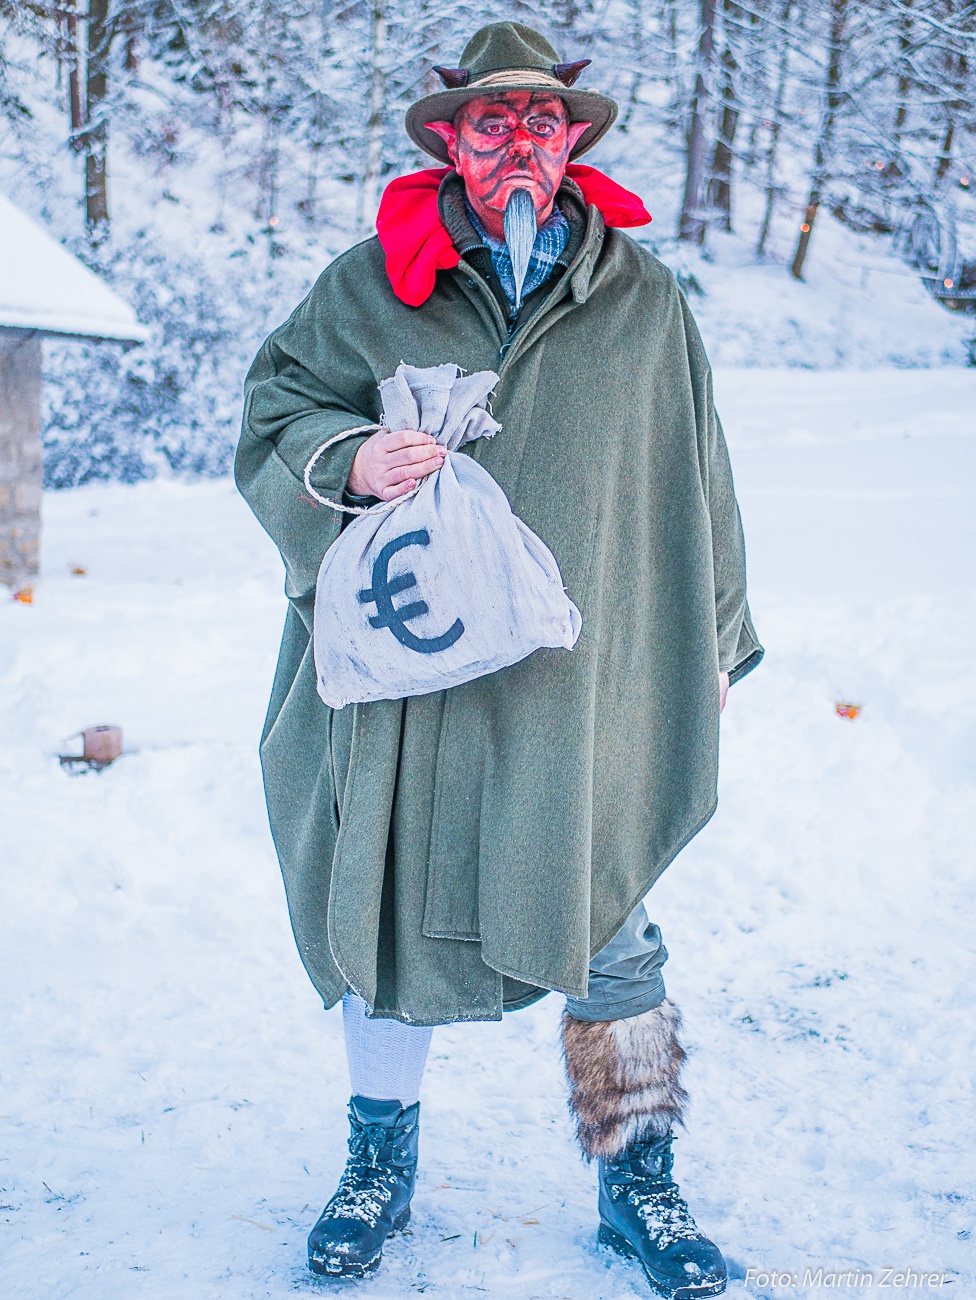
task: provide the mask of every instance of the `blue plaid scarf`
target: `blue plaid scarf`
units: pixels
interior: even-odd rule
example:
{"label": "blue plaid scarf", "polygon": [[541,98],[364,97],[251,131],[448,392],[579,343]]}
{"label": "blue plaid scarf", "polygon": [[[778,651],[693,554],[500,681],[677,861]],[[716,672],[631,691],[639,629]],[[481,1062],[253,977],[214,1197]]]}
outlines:
{"label": "blue plaid scarf", "polygon": [[[567,245],[570,233],[569,223],[556,205],[551,215],[538,230],[522,288],[522,300],[544,283]],[[470,205],[466,200],[467,213],[472,225],[490,254],[493,266],[510,306],[510,315],[514,315],[516,298],[515,283],[510,255],[505,240],[496,240],[487,233]]]}

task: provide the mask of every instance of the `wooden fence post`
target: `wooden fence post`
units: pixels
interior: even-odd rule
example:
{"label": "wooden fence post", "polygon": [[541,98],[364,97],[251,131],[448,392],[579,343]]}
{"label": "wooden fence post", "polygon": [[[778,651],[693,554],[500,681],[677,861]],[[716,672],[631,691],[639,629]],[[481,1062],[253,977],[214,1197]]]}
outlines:
{"label": "wooden fence post", "polygon": [[40,335],[30,331],[0,329],[0,582],[17,591],[38,574],[40,522],[43,467],[40,431],[42,366]]}

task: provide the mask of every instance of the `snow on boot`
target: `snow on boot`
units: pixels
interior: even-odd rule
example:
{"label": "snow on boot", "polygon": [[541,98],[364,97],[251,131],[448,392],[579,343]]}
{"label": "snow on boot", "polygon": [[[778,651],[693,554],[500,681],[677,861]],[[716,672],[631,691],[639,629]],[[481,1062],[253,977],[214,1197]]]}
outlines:
{"label": "snow on boot", "polygon": [[611,1021],[587,1022],[563,1014],[563,1042],[566,1071],[570,1087],[569,1103],[584,1156],[600,1161],[599,1241],[639,1260],[654,1291],[670,1300],[689,1300],[718,1295],[726,1289],[727,1270],[719,1249],[700,1234],[671,1177],[671,1130],[682,1121],[687,1096],[679,1080],[685,1053],[678,1040],[681,1018],[677,1007],[666,998],[659,1006],[634,1017]]}
{"label": "snow on boot", "polygon": [[322,1275],[364,1277],[378,1268],[385,1242],[391,1234],[402,1230],[409,1221],[411,1200],[416,1178],[419,1132],[419,1102],[403,1110],[397,1101],[379,1101],[355,1095],[349,1105],[351,1135],[348,1143],[350,1154],[338,1187],[308,1237],[308,1261],[311,1272]]}
{"label": "snow on boot", "polygon": [[599,1162],[599,1241],[622,1255],[638,1259],[653,1290],[670,1300],[696,1300],[721,1294],[726,1289],[727,1269],[721,1252],[698,1229],[670,1173],[673,1162],[670,1134],[634,1142],[617,1160]]}

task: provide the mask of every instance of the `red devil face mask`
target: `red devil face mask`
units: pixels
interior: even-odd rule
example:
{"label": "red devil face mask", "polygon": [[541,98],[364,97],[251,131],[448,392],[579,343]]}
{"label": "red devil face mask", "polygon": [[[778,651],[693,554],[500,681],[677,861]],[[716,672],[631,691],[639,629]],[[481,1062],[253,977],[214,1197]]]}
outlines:
{"label": "red devil face mask", "polygon": [[539,225],[551,215],[556,193],[565,173],[570,150],[590,124],[585,122],[568,123],[564,101],[548,92],[507,92],[473,99],[461,108],[453,124],[445,121],[427,123],[447,144],[449,156],[465,185],[468,200],[489,234],[498,239],[504,238],[504,211],[512,191],[524,188],[531,195]]}

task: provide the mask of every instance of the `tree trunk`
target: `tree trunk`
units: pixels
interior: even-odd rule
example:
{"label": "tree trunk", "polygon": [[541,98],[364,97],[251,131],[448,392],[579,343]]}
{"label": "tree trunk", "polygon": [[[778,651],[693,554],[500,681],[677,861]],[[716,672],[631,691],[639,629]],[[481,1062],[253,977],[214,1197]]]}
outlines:
{"label": "tree trunk", "polygon": [[802,280],[802,273],[809,246],[811,235],[819,210],[822,195],[819,188],[815,187],[811,189],[809,202],[804,212],[804,218],[801,224],[799,237],[791,268],[791,274],[798,280]]}
{"label": "tree trunk", "polygon": [[274,75],[266,79],[263,109],[265,116],[260,158],[259,181],[256,209],[258,219],[263,221],[263,227],[267,240],[267,275],[272,276],[274,259],[280,254],[280,246],[276,237],[280,223],[280,216],[278,212],[279,195],[280,141],[280,95]]}
{"label": "tree trunk", "polygon": [[371,12],[371,66],[363,175],[359,195],[357,225],[360,232],[365,231],[375,218],[379,197],[379,185],[382,171],[384,134],[386,114],[386,77],[385,60],[388,30],[388,13],[386,0],[373,0]]}
{"label": "tree trunk", "polygon": [[139,16],[135,8],[129,7],[122,12],[120,26],[125,35],[124,67],[126,72],[133,73],[138,71],[140,62],[138,47],[139,23]]}
{"label": "tree trunk", "polygon": [[690,108],[687,142],[685,185],[678,229],[678,239],[703,244],[707,225],[703,203],[707,166],[707,142],[705,118],[709,98],[714,50],[714,35],[716,0],[701,0],[701,20],[695,81]]}
{"label": "tree trunk", "polygon": [[837,113],[842,100],[841,88],[843,42],[847,12],[848,0],[831,0],[831,17],[828,60],[825,83],[825,101],[815,145],[810,191],[791,268],[793,277],[801,281],[813,229],[822,199],[831,159],[831,149]]}
{"label": "tree trunk", "polygon": [[666,80],[671,86],[673,91],[677,92],[680,84],[680,73],[678,52],[679,40],[679,23],[678,8],[679,0],[667,0],[667,31],[668,35],[666,51]]}
{"label": "tree trunk", "polygon": [[[75,0],[65,0],[65,22],[67,39],[68,83],[69,100],[68,105],[70,130],[73,137],[82,129],[85,120],[82,101],[81,78],[81,50],[79,42]],[[72,138],[72,146],[77,148],[77,140]]]}
{"label": "tree trunk", "polygon": [[969,79],[969,61],[964,53],[957,55],[954,68],[952,54],[946,54],[946,71],[949,83],[958,93],[944,103],[947,125],[935,172],[935,186],[940,189],[950,169],[956,121],[956,114],[971,111],[971,98],[966,95]]}
{"label": "tree trunk", "polygon": [[644,21],[643,0],[631,0],[632,32],[632,54],[637,69],[633,74],[625,112],[618,124],[619,129],[624,132],[628,130],[638,99],[643,80],[643,70],[645,65],[644,50]]}
{"label": "tree trunk", "polygon": [[[765,252],[771,226],[777,192],[775,166],[783,115],[783,108],[789,68],[789,57],[790,47],[785,37],[782,41],[777,79],[777,85],[766,160],[766,196],[764,214],[756,249],[757,255],[762,256]],[[784,0],[780,19],[783,30],[787,27],[794,0]]]}
{"label": "tree trunk", "polygon": [[722,73],[722,84],[721,88],[722,106],[719,118],[719,129],[714,151],[708,191],[708,207],[718,215],[720,227],[727,232],[732,231],[731,202],[733,153],[735,137],[740,114],[736,104],[734,78],[738,66],[730,48],[726,46],[721,57]]}
{"label": "tree trunk", "polygon": [[680,0],[665,0],[666,8],[666,28],[667,36],[665,49],[664,76],[665,82],[670,88],[672,101],[676,101],[681,92],[681,63],[679,58],[680,26],[678,9]]}
{"label": "tree trunk", "polygon": [[911,16],[907,11],[912,7],[912,0],[903,0],[904,8],[899,17],[899,53],[896,98],[897,105],[893,128],[894,139],[897,152],[901,154],[901,137],[908,117],[909,96],[912,84],[910,65],[908,59],[912,41],[912,29]]}
{"label": "tree trunk", "polygon": [[108,64],[110,37],[108,22],[108,0],[89,0],[86,94],[86,118],[84,136],[86,222],[90,237],[96,240],[102,237],[107,231],[109,217],[107,195],[107,123],[103,114],[108,87]]}
{"label": "tree trunk", "polygon": [[312,144],[308,151],[308,167],[306,177],[306,192],[305,197],[298,205],[307,224],[311,226],[315,225],[317,218],[317,200],[319,155],[321,151],[321,144]]}
{"label": "tree trunk", "polygon": [[955,128],[954,123],[950,121],[947,128],[938,160],[935,173],[935,179],[937,184],[942,182],[947,174],[951,163],[951,154]]}

